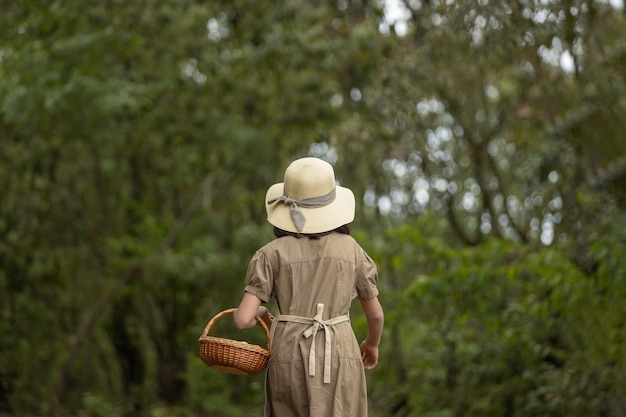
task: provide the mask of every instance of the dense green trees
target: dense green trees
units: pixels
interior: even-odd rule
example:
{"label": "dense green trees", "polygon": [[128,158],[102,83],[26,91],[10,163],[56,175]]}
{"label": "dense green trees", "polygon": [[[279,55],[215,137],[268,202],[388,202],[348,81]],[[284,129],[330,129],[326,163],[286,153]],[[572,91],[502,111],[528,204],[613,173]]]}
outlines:
{"label": "dense green trees", "polygon": [[[337,179],[362,197],[353,231],[379,264],[387,322],[380,367],[370,374],[372,416],[620,416],[626,412],[626,262],[626,157],[623,150],[625,125],[626,22],[623,8],[604,1],[407,1],[398,5],[399,19],[391,21],[392,10],[376,2],[282,2],[266,7],[262,2],[222,1],[65,2],[29,0],[3,3],[0,30],[0,413],[105,416],[142,415],[259,415],[263,400],[262,377],[246,378],[217,373],[197,358],[197,339],[210,317],[238,302],[248,258],[259,245],[271,238],[262,201],[267,186],[278,181],[290,159],[310,154],[336,162]],[[263,343],[262,333],[241,333],[225,325],[218,331]],[[352,319],[359,333],[365,330],[357,310]]]}

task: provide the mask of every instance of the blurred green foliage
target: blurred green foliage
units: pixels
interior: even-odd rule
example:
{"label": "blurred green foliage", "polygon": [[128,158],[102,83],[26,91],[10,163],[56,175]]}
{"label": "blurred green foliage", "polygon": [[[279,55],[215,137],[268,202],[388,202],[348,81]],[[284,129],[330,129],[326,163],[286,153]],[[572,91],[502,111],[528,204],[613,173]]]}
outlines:
{"label": "blurred green foliage", "polygon": [[[310,154],[333,162],[338,182],[355,190],[358,204],[353,233],[378,264],[386,324],[379,367],[369,373],[371,416],[486,416],[617,417],[626,414],[626,156],[624,152],[626,24],[624,12],[603,1],[399,2],[405,12],[394,22],[384,2],[280,2],[268,7],[262,2],[150,0],[140,2],[25,0],[1,3],[0,26],[0,414],[21,415],[240,417],[260,415],[264,398],[263,376],[243,377],[220,373],[202,364],[197,340],[211,316],[239,303],[249,256],[272,237],[262,202],[267,186],[279,181],[290,160]],[[264,344],[261,330],[242,332],[224,323],[214,330],[225,336]],[[359,339],[365,336],[366,325],[356,302],[351,318]]]}

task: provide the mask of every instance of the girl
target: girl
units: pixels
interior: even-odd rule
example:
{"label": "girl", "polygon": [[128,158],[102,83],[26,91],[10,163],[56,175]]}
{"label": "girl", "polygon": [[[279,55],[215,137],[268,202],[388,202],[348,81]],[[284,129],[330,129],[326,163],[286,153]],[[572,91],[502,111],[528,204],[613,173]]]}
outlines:
{"label": "girl", "polygon": [[[303,158],[292,162],[285,172],[284,181],[269,188],[266,195],[267,219],[274,227],[275,239],[258,250],[251,259],[246,276],[244,294],[239,306],[233,315],[235,324],[240,329],[254,327],[256,314],[271,325],[270,342],[271,353],[267,371],[265,417],[367,417],[367,391],[364,371],[374,368],[378,362],[378,348],[383,328],[384,314],[378,297],[376,265],[349,233],[348,224],[354,220],[355,200],[352,190],[336,185],[332,166],[319,158]],[[369,334],[359,346],[348,317],[351,301],[359,298],[367,323]],[[261,303],[268,303],[273,297],[276,302],[276,316],[272,316]]]}

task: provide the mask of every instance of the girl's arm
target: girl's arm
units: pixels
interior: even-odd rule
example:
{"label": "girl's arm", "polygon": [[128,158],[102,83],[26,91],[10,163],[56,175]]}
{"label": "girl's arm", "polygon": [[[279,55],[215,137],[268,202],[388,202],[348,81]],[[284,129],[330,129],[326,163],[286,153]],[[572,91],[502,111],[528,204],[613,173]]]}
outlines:
{"label": "girl's arm", "polygon": [[384,314],[383,309],[377,297],[372,298],[374,299],[366,300],[360,300],[361,305],[364,312],[368,328],[368,333],[366,338],[361,345],[361,350],[364,367],[366,370],[373,369],[378,364],[378,347],[380,343],[382,333],[384,324]]}
{"label": "girl's arm", "polygon": [[263,319],[269,327],[273,318],[265,306],[261,306],[262,300],[252,294],[245,292],[238,308],[233,313],[233,317],[235,325],[238,329],[245,329],[253,327],[257,324],[255,317],[258,316]]}

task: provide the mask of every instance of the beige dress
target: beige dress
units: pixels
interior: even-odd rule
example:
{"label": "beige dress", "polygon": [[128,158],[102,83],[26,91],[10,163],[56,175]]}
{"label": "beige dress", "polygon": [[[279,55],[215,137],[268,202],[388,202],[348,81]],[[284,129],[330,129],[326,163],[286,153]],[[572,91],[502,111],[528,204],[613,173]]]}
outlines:
{"label": "beige dress", "polygon": [[367,417],[367,393],[365,376],[358,342],[347,317],[351,303],[356,297],[367,300],[378,295],[376,265],[372,260],[350,235],[332,233],[319,239],[297,238],[290,236],[275,239],[256,252],[251,261],[247,273],[245,291],[266,302],[275,297],[276,307],[270,342],[271,354],[267,371],[265,417]]}

